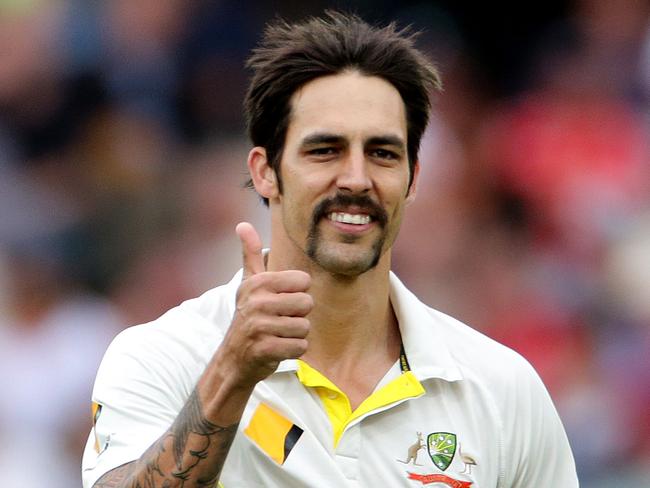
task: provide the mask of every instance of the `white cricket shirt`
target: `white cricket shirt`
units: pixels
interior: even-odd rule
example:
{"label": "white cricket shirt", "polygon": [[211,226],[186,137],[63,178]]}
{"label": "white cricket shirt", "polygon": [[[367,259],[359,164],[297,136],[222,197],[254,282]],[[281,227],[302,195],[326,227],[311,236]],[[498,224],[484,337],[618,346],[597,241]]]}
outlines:
{"label": "white cricket shirt", "polygon": [[[574,488],[578,486],[574,461],[561,421],[542,382],[527,361],[513,351],[448,316],[425,306],[391,273],[391,302],[398,318],[407,364],[395,363],[368,399],[352,412],[344,393],[318,372],[299,360],[284,360],[274,374],[258,384],[247,405],[220,479],[225,488],[313,487],[324,488],[380,487],[481,488]],[[173,309],[151,323],[129,328],[118,335],[110,346],[99,369],[93,393],[93,404],[102,406],[85,450],[82,467],[84,488],[89,488],[106,472],[138,457],[171,426],[220,342],[235,312],[235,295],[242,276],[240,271],[231,281]]]}

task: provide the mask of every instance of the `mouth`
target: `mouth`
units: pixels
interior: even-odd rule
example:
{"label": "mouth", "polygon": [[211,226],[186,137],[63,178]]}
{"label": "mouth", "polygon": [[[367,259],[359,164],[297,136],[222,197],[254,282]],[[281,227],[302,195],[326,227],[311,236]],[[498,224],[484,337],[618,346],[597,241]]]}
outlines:
{"label": "mouth", "polygon": [[339,193],[333,197],[326,199],[319,204],[314,211],[313,215],[312,226],[316,226],[318,222],[322,219],[326,220],[345,232],[351,231],[354,229],[359,232],[369,229],[376,224],[383,228],[387,223],[388,218],[386,212],[377,202],[365,195],[349,195]]}
{"label": "mouth", "polygon": [[339,193],[334,196],[323,200],[315,208],[312,217],[312,221],[309,236],[318,236],[318,226],[320,222],[326,222],[347,239],[355,239],[372,231],[376,228],[384,229],[388,221],[388,216],[383,208],[376,202],[366,195],[350,195],[343,193]]}
{"label": "mouth", "polygon": [[373,220],[371,216],[367,214],[359,213],[351,213],[336,211],[327,214],[327,218],[331,221],[345,224],[358,225],[367,225]]}

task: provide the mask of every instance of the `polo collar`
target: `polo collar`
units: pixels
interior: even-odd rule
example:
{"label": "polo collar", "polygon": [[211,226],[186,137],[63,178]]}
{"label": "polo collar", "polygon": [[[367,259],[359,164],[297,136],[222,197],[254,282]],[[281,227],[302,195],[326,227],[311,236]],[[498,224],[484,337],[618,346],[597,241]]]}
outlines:
{"label": "polo collar", "polygon": [[400,281],[394,273],[390,272],[390,300],[397,318],[405,352],[411,370],[420,381],[432,378],[437,378],[449,381],[457,381],[463,378],[461,371],[453,357],[445,337],[453,325],[445,322],[442,316],[425,305]]}

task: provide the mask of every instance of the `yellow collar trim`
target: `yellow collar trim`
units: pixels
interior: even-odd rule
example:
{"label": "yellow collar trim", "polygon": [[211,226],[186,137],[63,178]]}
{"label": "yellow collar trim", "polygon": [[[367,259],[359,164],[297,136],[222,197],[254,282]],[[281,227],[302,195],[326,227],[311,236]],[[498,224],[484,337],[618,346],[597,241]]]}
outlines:
{"label": "yellow collar trim", "polygon": [[298,359],[297,376],[303,385],[314,389],[320,398],[332,425],[335,448],[337,446],[346,427],[355,419],[386,406],[406,399],[420,396],[425,393],[424,388],[411,371],[407,371],[374,392],[367,398],[352,412],[348,396],[320,372],[303,361]]}

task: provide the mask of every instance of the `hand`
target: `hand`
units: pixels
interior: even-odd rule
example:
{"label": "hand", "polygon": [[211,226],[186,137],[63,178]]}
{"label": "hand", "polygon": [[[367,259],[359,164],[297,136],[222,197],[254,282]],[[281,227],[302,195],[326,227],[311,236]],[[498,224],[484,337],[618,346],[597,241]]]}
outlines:
{"label": "hand", "polygon": [[312,279],[309,274],[298,270],[291,270],[272,272],[265,271],[261,240],[255,228],[246,221],[236,226],[236,232],[241,240],[243,259],[243,279],[237,293],[235,315],[220,349],[227,359],[227,364],[232,365],[235,383],[244,388],[251,387],[274,372],[282,360],[301,357],[306,351],[308,343],[306,338],[310,329],[310,322],[306,317],[313,309],[313,298],[307,293]]}

